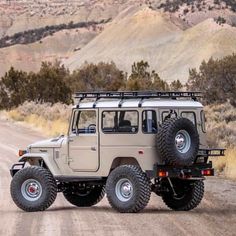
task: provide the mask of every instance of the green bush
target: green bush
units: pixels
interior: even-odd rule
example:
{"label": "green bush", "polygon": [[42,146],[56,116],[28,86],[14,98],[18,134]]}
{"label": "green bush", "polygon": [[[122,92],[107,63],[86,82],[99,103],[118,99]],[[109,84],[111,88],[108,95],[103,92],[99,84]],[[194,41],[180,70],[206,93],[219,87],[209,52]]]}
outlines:
{"label": "green bush", "polygon": [[221,59],[215,59],[211,58],[208,62],[203,61],[199,68],[199,72],[195,69],[191,69],[189,72],[189,78],[187,84],[187,88],[190,90],[194,90],[203,91],[203,96],[204,94],[203,100],[205,104],[222,103],[228,101],[236,107],[236,64],[236,54],[232,54]]}
{"label": "green bush", "polygon": [[126,85],[126,89],[129,90],[133,91],[140,90],[155,90],[164,91],[169,90],[169,85],[159,77],[159,76],[154,70],[150,72],[149,70],[149,66],[148,62],[140,61],[141,62],[134,63],[132,66],[132,70],[131,74],[128,79]]}

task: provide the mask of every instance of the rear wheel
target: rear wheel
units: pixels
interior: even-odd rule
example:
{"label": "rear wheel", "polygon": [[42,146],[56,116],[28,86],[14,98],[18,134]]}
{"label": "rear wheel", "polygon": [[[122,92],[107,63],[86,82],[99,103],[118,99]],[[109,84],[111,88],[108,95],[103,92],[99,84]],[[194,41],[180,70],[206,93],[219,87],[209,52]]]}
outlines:
{"label": "rear wheel", "polygon": [[106,191],[108,200],[111,206],[118,211],[124,213],[132,213],[140,211],[145,208],[149,201],[151,192],[150,181],[144,172],[138,166],[130,165],[124,165],[118,167],[111,172],[107,180],[106,187]]}
{"label": "rear wheel", "polygon": [[204,193],[204,182],[201,180],[195,181],[176,179],[171,179],[171,182],[173,186],[173,188],[171,187],[169,182],[164,183],[169,191],[165,193],[163,193],[162,198],[165,204],[170,208],[174,210],[181,211],[188,211],[193,209],[197,207],[200,203],[203,197]]}
{"label": "rear wheel", "polygon": [[105,194],[105,187],[102,185],[85,185],[81,186],[80,184],[75,184],[71,186],[67,189],[67,190],[63,192],[63,194],[67,201],[71,203],[73,205],[80,207],[88,207],[92,206],[96,204],[102,200]]}
{"label": "rear wheel", "polygon": [[23,169],[17,172],[14,176],[12,180],[10,189],[12,198],[16,205],[23,210],[28,212],[37,211],[42,211],[46,209],[55,201],[57,194],[57,186],[56,182],[51,173],[47,170],[41,167],[36,166],[32,166]]}

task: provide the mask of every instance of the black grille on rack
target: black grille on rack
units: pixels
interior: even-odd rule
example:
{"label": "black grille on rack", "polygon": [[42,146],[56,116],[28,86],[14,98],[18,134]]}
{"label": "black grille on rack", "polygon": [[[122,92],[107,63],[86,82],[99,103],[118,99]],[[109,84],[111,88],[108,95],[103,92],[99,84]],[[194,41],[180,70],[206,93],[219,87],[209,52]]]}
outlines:
{"label": "black grille on rack", "polygon": [[201,97],[202,97],[202,93],[200,92],[174,92],[170,91],[166,92],[154,91],[136,91],[112,92],[107,92],[103,91],[105,92],[79,92],[75,93],[74,98],[82,100],[86,98],[93,98],[98,99],[102,98],[113,99],[132,99],[139,98],[143,99],[154,98],[169,98],[173,99],[182,98],[190,98],[194,100],[196,100]]}

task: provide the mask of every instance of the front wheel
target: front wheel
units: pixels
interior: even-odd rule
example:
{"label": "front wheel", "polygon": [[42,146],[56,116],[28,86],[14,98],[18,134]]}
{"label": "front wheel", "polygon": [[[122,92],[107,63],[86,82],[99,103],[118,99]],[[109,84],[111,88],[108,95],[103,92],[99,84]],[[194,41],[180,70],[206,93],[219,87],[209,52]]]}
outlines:
{"label": "front wheel", "polygon": [[108,177],[106,185],[106,191],[108,200],[111,206],[118,211],[124,213],[134,213],[140,211],[145,208],[149,201],[151,192],[150,181],[144,172],[138,166],[130,165],[124,165],[118,167],[112,171]]}
{"label": "front wheel", "polygon": [[164,183],[169,191],[165,193],[163,193],[162,198],[165,204],[170,208],[177,211],[188,211],[193,209],[197,207],[200,203],[203,197],[204,193],[204,182],[201,180],[194,181],[177,179],[171,179],[172,187],[171,187],[169,182],[167,181]]}
{"label": "front wheel", "polygon": [[51,173],[47,170],[41,167],[36,166],[32,166],[23,169],[19,171],[14,175],[12,180],[10,189],[12,198],[16,205],[23,210],[29,212],[38,211],[42,211],[48,208],[55,201],[57,194],[57,186],[56,182]]}

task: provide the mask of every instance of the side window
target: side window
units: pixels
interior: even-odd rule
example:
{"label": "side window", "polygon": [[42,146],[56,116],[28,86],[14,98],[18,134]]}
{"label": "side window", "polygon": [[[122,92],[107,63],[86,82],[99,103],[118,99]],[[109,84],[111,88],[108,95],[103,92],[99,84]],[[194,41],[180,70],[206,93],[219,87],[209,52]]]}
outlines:
{"label": "side window", "polygon": [[74,114],[74,116],[72,130],[73,133],[96,133],[96,111],[92,110],[84,110],[82,111],[76,110]]}
{"label": "side window", "polygon": [[104,111],[102,114],[102,129],[104,133],[137,133],[138,131],[138,112],[136,111]]}
{"label": "side window", "polygon": [[146,110],[142,112],[142,131],[145,133],[157,133],[157,120],[156,111],[150,110]]}
{"label": "side window", "polygon": [[162,114],[162,122],[165,122],[167,119],[176,117],[177,115],[177,114],[176,110],[172,110],[172,109],[168,111],[163,111]]}
{"label": "side window", "polygon": [[201,116],[201,124],[202,130],[205,134],[206,131],[206,127],[205,124],[206,120],[204,111],[202,110],[200,114]]}
{"label": "side window", "polygon": [[192,122],[196,127],[196,120],[195,113],[193,112],[181,112],[181,116],[190,120],[191,122],[192,120]]}
{"label": "side window", "polygon": [[169,115],[169,111],[165,111],[163,112],[162,113],[162,122],[164,122],[168,116]]}

